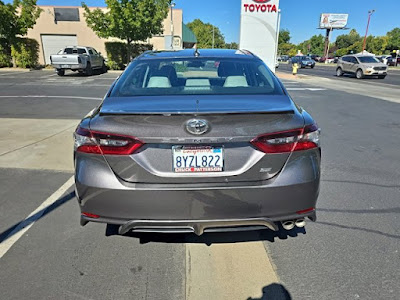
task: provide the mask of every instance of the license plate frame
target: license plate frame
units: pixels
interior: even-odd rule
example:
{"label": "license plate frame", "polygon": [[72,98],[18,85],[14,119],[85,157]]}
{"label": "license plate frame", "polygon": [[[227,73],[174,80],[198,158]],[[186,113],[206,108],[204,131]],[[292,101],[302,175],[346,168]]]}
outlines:
{"label": "license plate frame", "polygon": [[175,173],[216,173],[224,171],[225,163],[224,150],[222,146],[194,146],[178,145],[172,147],[172,171]]}
{"label": "license plate frame", "polygon": [[61,67],[62,68],[67,68],[67,69],[71,68],[71,65],[66,64],[62,64]]}

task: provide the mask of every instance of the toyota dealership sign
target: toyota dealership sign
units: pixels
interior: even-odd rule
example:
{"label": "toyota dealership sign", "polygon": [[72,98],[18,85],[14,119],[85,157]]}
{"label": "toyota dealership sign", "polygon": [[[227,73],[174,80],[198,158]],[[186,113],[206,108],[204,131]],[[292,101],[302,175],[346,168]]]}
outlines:
{"label": "toyota dealership sign", "polygon": [[260,57],[268,66],[271,70],[275,71],[276,53],[278,40],[279,22],[279,0],[242,0],[241,7],[240,43],[240,48],[248,50]]}

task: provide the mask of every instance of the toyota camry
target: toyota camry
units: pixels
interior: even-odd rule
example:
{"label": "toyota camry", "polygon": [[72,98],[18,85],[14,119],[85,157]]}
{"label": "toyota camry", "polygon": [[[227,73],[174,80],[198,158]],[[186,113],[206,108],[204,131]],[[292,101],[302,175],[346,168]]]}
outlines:
{"label": "toyota camry", "polygon": [[123,73],[112,85],[101,103],[80,122],[74,134],[74,151],[76,194],[81,210],[81,223],[98,222],[118,225],[120,234],[131,232],[193,232],[199,236],[205,232],[265,229],[278,230],[280,223],[285,230],[304,226],[306,218],[316,221],[316,203],[319,193],[321,152],[318,126],[311,116],[301,107],[295,104],[281,82],[256,55],[244,50],[187,50],[146,52],[132,61]]}

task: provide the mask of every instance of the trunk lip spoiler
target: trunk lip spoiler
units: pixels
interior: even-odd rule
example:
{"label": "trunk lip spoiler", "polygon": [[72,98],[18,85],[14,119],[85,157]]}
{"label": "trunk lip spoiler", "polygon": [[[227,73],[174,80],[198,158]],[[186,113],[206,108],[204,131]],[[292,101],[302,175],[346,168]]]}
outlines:
{"label": "trunk lip spoiler", "polygon": [[192,116],[194,115],[198,116],[203,115],[216,115],[227,114],[231,115],[248,114],[295,114],[295,112],[292,108],[288,110],[279,110],[273,111],[275,110],[267,111],[231,111],[197,112],[196,111],[190,112],[128,112],[120,111],[122,112],[110,111],[100,111],[100,116],[134,115],[165,115],[163,116],[179,115],[183,116],[188,115]]}

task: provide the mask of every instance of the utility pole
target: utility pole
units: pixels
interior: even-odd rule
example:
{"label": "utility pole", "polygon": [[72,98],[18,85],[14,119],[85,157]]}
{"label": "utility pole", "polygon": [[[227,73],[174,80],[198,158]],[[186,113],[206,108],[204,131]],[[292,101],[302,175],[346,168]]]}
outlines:
{"label": "utility pole", "polygon": [[368,12],[368,20],[366,29],[366,33],[364,39],[362,51],[363,54],[366,46],[366,40],[368,32],[370,21],[371,16],[375,11],[376,10],[371,10],[369,11]]}

